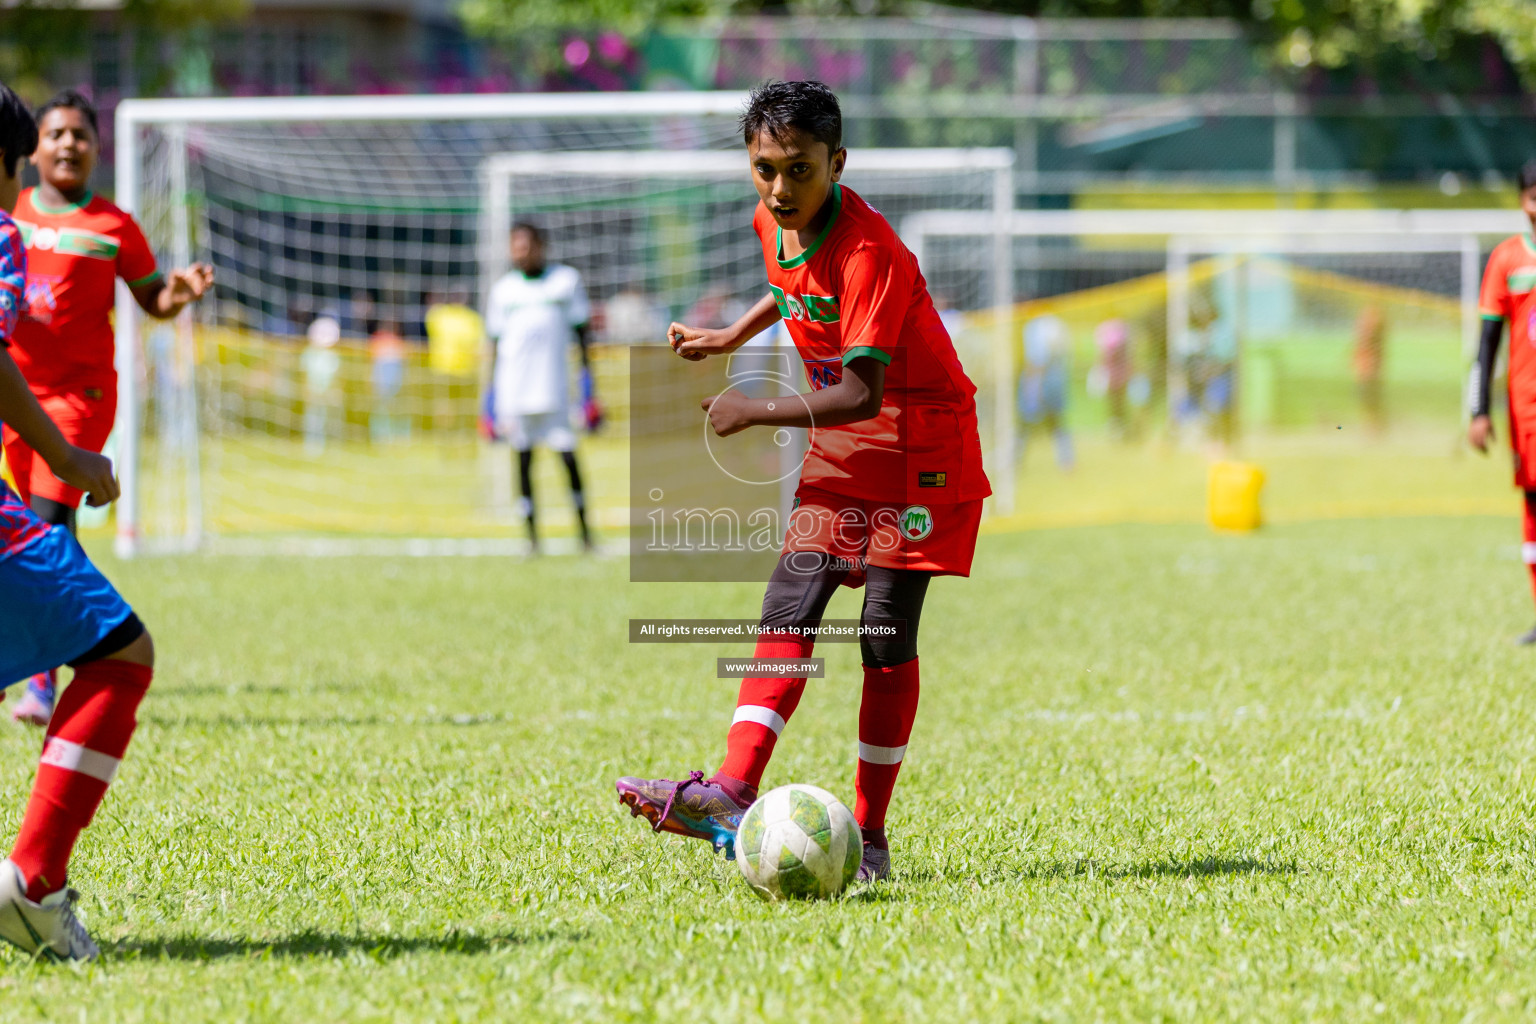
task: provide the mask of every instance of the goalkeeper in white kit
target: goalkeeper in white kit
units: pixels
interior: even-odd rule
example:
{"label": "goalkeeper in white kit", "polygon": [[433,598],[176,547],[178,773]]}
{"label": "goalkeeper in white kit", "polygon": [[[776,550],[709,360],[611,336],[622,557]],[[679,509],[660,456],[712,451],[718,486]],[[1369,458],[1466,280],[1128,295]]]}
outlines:
{"label": "goalkeeper in white kit", "polygon": [[520,485],[520,509],[527,523],[531,550],[539,551],[532,478],[533,447],[537,444],[559,452],[567,470],[583,549],[591,550],[594,542],[587,522],[584,490],[576,454],[567,366],[569,346],[574,342],[580,350],[582,415],[587,429],[596,429],[601,413],[594,397],[588,347],[590,307],[579,272],[566,264],[545,262],[545,232],[534,223],[519,221],[510,228],[510,253],[514,269],[493,284],[487,302],[486,329],[496,346],[495,365],[487,405],[496,436],[509,441],[516,453]]}

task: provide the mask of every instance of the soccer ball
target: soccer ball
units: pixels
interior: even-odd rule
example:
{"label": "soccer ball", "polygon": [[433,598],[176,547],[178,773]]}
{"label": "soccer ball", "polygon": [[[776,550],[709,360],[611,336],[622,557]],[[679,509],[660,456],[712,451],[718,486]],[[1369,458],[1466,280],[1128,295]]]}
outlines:
{"label": "soccer ball", "polygon": [[747,883],[764,899],[824,898],[838,895],[855,877],[862,858],[862,834],[850,810],[832,794],[813,785],[793,784],[777,788],[761,796],[745,813],[736,838],[736,860]]}

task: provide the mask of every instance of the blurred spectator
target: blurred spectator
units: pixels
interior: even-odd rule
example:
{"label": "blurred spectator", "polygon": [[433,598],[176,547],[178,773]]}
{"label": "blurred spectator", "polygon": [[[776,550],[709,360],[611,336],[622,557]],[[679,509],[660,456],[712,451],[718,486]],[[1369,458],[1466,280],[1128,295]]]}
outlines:
{"label": "blurred spectator", "polygon": [[1057,316],[1045,315],[1026,322],[1023,332],[1025,365],[1019,381],[1018,394],[1019,413],[1025,427],[1020,447],[1026,450],[1031,435],[1036,428],[1044,428],[1053,437],[1057,466],[1064,471],[1072,470],[1075,460],[1073,442],[1065,421],[1068,390],[1068,357],[1069,335],[1065,323]]}
{"label": "blurred spectator", "polygon": [[1386,319],[1379,305],[1372,303],[1363,308],[1356,322],[1353,355],[1353,369],[1359,397],[1368,426],[1375,433],[1383,432],[1386,424],[1382,381],[1385,353]]}
{"label": "blurred spectator", "polygon": [[478,313],[452,296],[433,296],[425,313],[425,331],[428,341],[428,360],[430,369],[438,374],[470,377],[475,374],[485,342],[485,333],[483,320]]}
{"label": "blurred spectator", "polygon": [[1175,405],[1176,420],[1182,425],[1202,424],[1207,437],[1224,447],[1233,440],[1236,375],[1237,333],[1229,318],[1222,317],[1212,296],[1203,289],[1191,294],[1189,315],[1190,325],[1181,351],[1174,353],[1182,368],[1182,393]]}
{"label": "blurred spectator", "polygon": [[1088,389],[1091,395],[1107,400],[1110,425],[1117,437],[1124,439],[1130,436],[1131,430],[1127,406],[1127,394],[1132,374],[1129,327],[1123,319],[1115,318],[1103,321],[1095,328],[1094,337],[1097,361],[1088,376]]}
{"label": "blurred spectator", "polygon": [[405,434],[409,428],[407,422],[397,415],[397,400],[404,386],[406,345],[394,322],[384,321],[371,336],[369,346],[371,369],[370,379],[373,398],[373,404],[370,419],[370,437],[375,443],[388,442]]}
{"label": "blurred spectator", "polygon": [[340,407],[340,391],[337,380],[342,361],[336,347],[341,335],[340,325],[334,317],[321,314],[310,325],[307,332],[308,344],[301,357],[305,398],[303,422],[306,452],[314,456],[322,453],[331,434],[331,420]]}

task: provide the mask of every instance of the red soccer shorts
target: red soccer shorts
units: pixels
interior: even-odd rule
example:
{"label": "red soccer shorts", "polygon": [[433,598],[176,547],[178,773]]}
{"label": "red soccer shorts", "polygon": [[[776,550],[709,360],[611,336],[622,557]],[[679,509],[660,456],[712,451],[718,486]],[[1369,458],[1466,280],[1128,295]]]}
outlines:
{"label": "red soccer shorts", "polygon": [[864,566],[925,571],[941,575],[970,575],[983,503],[980,499],[956,503],[896,504],[866,500],[801,485],[785,536],[784,552],[809,551],[829,553],[853,570],[845,585],[862,586]]}
{"label": "red soccer shorts", "polygon": [[[113,387],[34,393],[43,409],[71,444],[99,454],[113,429],[118,395]],[[77,509],[83,493],[57,480],[46,463],[7,425],[3,432],[4,451],[8,466],[24,501],[34,494]]]}

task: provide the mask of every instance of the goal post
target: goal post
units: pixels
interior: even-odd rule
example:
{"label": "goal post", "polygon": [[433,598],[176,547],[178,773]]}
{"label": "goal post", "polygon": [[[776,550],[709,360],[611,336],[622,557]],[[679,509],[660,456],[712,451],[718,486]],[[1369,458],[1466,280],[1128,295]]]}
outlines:
{"label": "goal post", "polygon": [[[290,191],[314,190],[321,203],[389,203],[439,189],[473,203],[475,168],[485,153],[536,137],[546,144],[563,130],[574,149],[675,137],[681,146],[722,146],[729,141],[746,93],[725,91],[632,93],[125,100],[116,109],[115,201],[143,222],[152,244],[163,257],[180,262],[209,253],[208,194],[193,164],[210,151],[236,166],[245,158],[253,165],[299,152]],[[206,534],[197,407],[207,399],[195,392],[194,317],[206,326],[211,317],[205,310],[184,311],[165,366],[149,365],[144,343],[145,320],[126,288],[118,284],[115,316],[120,400],[114,441],[123,491],[116,510],[116,551],[124,558],[142,552],[197,548]],[[144,461],[145,417],[156,375],[183,389],[157,423],[192,447],[179,453],[181,468],[146,487]],[[328,129],[349,125],[342,153],[328,146]],[[434,143],[448,152],[438,160],[419,150]],[[307,196],[288,194],[280,199],[301,207]],[[353,176],[366,186],[349,191],[341,186]],[[371,197],[366,188],[369,182],[381,183]],[[403,157],[399,166],[389,166],[388,157]],[[230,267],[214,263],[227,279]],[[180,492],[168,502],[167,490]]]}
{"label": "goal post", "polygon": [[[123,481],[115,542],[120,555],[201,548],[347,550],[506,550],[521,528],[494,500],[496,460],[474,436],[479,407],[478,368],[445,370],[425,343],[424,310],[445,302],[478,308],[504,257],[508,224],[515,211],[562,230],[549,255],[581,270],[598,308],[620,325],[628,284],[641,279],[668,316],[762,291],[761,255],[746,223],[754,198],[736,133],[744,92],[125,101],[117,111],[117,201],[142,222],[153,246],[166,262],[211,261],[217,273],[215,291],[169,327],[148,322],[124,289],[117,294],[119,419],[114,443]],[[983,213],[994,225],[1005,223],[1013,198],[1011,150],[854,150],[846,179],[897,224],[912,213],[941,208]],[[622,487],[604,485],[627,425],[619,406],[594,446],[598,525],[625,521]],[[997,240],[963,256],[985,291],[956,293],[955,305],[970,312],[990,305],[1007,290],[1009,246]],[[627,367],[616,329],[597,330],[594,366],[616,407]],[[549,491],[556,533],[563,529],[563,491]]]}
{"label": "goal post", "polygon": [[[1433,412],[1418,398],[1398,403],[1414,414],[1455,417],[1461,377],[1455,365],[1476,350],[1477,297],[1484,254],[1500,239],[1523,229],[1519,212],[1504,210],[1015,210],[1009,219],[1015,292],[1008,300],[1007,330],[991,332],[1005,347],[996,357],[1012,389],[1029,369],[1022,332],[1033,319],[1053,316],[1066,330],[1074,360],[1070,401],[1090,408],[1082,418],[1099,424],[1105,415],[1085,391],[1085,364],[1097,366],[1096,329],[1110,321],[1132,334],[1142,374],[1152,374],[1168,421],[1184,416],[1199,398],[1186,393],[1191,364],[1231,362],[1233,371],[1223,386],[1254,400],[1235,411],[1246,426],[1286,429],[1302,426],[1307,416],[1338,418],[1348,412],[1342,395],[1368,383],[1369,367],[1351,366],[1352,354],[1368,306],[1389,323],[1399,357],[1387,359],[1384,387],[1424,395],[1439,375]],[[975,213],[924,210],[902,221],[903,235],[940,267],[945,249],[972,247],[999,231],[996,222]],[[1014,459],[998,465],[1001,487],[1013,489]],[[1024,428],[1011,414],[998,429],[1010,435]],[[1340,393],[1326,398],[1299,394],[1313,386]],[[1232,360],[1209,350],[1233,344]],[[1250,373],[1237,373],[1238,359],[1246,359]]]}

